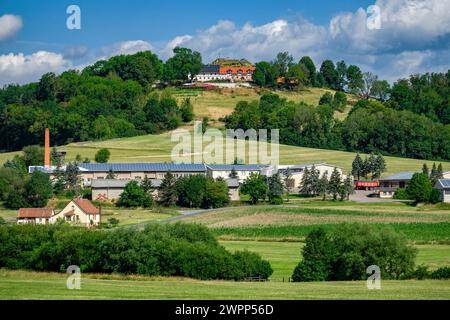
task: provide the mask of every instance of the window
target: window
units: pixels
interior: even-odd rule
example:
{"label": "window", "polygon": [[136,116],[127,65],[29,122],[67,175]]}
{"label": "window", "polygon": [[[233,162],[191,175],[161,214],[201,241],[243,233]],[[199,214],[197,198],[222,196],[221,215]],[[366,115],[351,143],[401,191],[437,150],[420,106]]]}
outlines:
{"label": "window", "polygon": [[448,189],[444,191],[445,195],[450,195],[450,190]]}

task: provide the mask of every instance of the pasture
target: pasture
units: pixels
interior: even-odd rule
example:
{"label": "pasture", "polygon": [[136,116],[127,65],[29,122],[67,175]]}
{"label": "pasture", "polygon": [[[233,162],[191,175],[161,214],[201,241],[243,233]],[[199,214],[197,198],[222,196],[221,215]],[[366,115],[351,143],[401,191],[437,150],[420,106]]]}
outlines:
{"label": "pasture", "polygon": [[41,273],[22,271],[14,271],[0,270],[0,299],[48,299],[52,300],[101,299],[179,299],[217,300],[224,299],[239,300],[272,299],[276,300],[323,299],[368,299],[372,300],[389,299],[395,300],[404,299],[439,299],[446,300],[450,298],[450,280],[432,280],[382,281],[382,290],[368,290],[365,281],[341,282],[302,283],[262,282],[201,281],[181,278],[158,278],[132,277],[108,275],[93,275],[83,274],[81,278],[81,290],[68,290],[66,286],[67,275],[60,273]]}

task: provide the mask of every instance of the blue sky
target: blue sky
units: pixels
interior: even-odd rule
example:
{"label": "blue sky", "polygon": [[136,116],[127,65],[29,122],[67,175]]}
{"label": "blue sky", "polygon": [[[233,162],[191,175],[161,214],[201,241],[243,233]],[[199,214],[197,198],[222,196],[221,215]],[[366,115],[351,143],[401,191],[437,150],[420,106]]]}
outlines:
{"label": "blue sky", "polygon": [[[296,0],[197,1],[91,0],[44,0],[38,1],[0,0],[0,83],[36,81],[45,70],[59,72],[68,68],[80,68],[99,59],[122,53],[126,54],[149,49],[157,53],[164,59],[168,58],[174,45],[183,45],[200,51],[207,62],[219,56],[245,57],[254,61],[273,58],[278,51],[290,51],[297,60],[303,55],[310,55],[318,65],[325,59],[342,60],[360,65],[364,70],[371,71],[390,81],[406,76],[410,73],[430,71],[445,71],[449,68],[450,20],[450,0],[375,0],[365,1],[343,0],[318,0],[314,1]],[[67,30],[66,25],[66,7],[76,3],[81,9],[82,30]],[[376,30],[367,29],[366,24],[369,14],[365,9],[374,3],[380,8],[382,27]]]}

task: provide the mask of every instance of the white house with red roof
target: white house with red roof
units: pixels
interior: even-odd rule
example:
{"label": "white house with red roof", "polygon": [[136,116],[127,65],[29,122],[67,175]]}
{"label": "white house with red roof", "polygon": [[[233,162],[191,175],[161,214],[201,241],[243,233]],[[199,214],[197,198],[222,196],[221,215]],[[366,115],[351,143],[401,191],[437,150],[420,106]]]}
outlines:
{"label": "white house with red roof", "polygon": [[20,208],[17,220],[18,224],[28,223],[39,224],[51,224],[55,223],[59,220],[63,220],[69,223],[82,225],[88,227],[98,226],[101,222],[101,213],[100,209],[94,206],[90,200],[77,198],[69,202],[64,208],[64,209],[57,213],[51,208]]}
{"label": "white house with red roof", "polygon": [[53,223],[60,219],[70,223],[78,224],[86,226],[98,226],[101,222],[101,213],[99,209],[92,204],[92,202],[86,199],[82,199],[78,198],[73,200],[69,202],[63,210],[51,217],[51,223]]}

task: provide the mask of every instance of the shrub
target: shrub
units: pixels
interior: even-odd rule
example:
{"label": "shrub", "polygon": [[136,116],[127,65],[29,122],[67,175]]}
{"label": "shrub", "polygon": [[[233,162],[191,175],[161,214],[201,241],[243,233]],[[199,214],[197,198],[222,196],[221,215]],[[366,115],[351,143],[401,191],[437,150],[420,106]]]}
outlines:
{"label": "shrub", "polygon": [[397,190],[394,195],[393,198],[397,200],[409,200],[409,197],[406,191],[406,189],[397,189]]}
{"label": "shrub", "polygon": [[268,279],[273,272],[273,270],[268,261],[262,260],[259,255],[255,253],[247,251],[238,251],[234,253],[233,257],[240,269],[242,273],[241,278],[243,279],[251,277],[258,277],[265,280]]}
{"label": "shrub", "polygon": [[322,229],[313,230],[306,238],[306,244],[302,252],[303,259],[296,268],[293,275],[294,281],[325,281],[362,280],[367,277],[366,268],[372,265],[379,265],[384,279],[399,279],[411,273],[414,268],[414,260],[417,250],[408,244],[405,238],[395,233],[390,229],[384,229],[378,230],[371,226],[363,224],[343,224],[338,226],[330,233]]}
{"label": "shrub", "polygon": [[95,161],[98,163],[107,163],[110,157],[110,153],[109,149],[105,148],[99,149],[95,156]]}
{"label": "shrub", "polygon": [[450,267],[442,267],[436,270],[431,273],[431,278],[434,279],[450,279]]}
{"label": "shrub", "polygon": [[325,229],[319,228],[312,231],[306,236],[306,243],[302,251],[303,259],[295,269],[292,278],[294,282],[321,281],[325,281],[330,278],[331,268],[331,264],[334,259],[333,248],[331,240]]}

